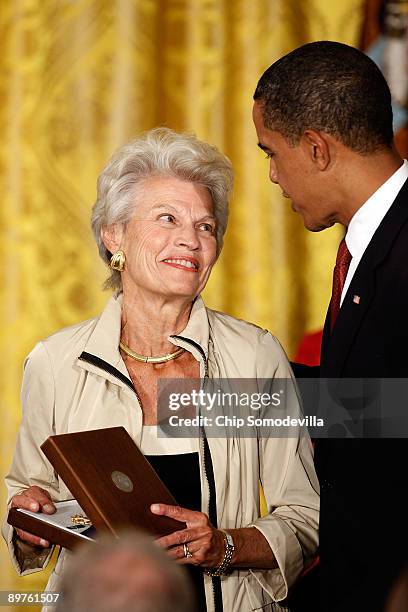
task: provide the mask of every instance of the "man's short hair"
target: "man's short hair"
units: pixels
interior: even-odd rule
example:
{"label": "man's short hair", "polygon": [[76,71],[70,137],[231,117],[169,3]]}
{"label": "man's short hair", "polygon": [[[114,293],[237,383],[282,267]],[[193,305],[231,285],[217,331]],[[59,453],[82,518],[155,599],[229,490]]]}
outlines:
{"label": "man's short hair", "polygon": [[99,537],[96,542],[84,544],[67,559],[59,589],[61,596],[56,607],[56,612],[191,612],[195,607],[194,595],[185,569],[178,565],[146,534],[125,530],[118,539],[106,534]]}
{"label": "man's short hair", "polygon": [[354,151],[363,154],[371,153],[391,146],[393,138],[391,96],[386,80],[374,62],[362,52],[350,46],[341,43],[329,41],[318,41],[301,46],[278,60],[265,71],[259,81],[253,98],[263,105],[264,127],[281,133],[293,146],[298,143],[305,130],[312,129],[330,134]]}

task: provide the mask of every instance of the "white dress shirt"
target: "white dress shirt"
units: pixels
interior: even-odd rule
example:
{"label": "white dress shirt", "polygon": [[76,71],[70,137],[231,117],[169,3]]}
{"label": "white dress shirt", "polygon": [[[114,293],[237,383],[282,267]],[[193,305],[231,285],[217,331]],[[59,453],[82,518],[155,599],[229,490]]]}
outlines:
{"label": "white dress shirt", "polygon": [[396,198],[403,185],[408,178],[408,161],[404,159],[404,162],[396,172],[372,194],[368,200],[359,208],[350,221],[345,239],[352,258],[346,278],[341,297],[341,305],[346,294],[351,281],[363,255],[375,232]]}

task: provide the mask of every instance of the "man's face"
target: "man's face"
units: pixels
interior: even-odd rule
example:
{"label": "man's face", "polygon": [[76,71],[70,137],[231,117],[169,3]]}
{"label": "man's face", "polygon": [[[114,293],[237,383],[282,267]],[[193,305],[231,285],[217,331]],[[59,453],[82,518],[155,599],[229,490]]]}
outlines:
{"label": "man's face", "polygon": [[301,215],[306,228],[312,231],[320,231],[334,224],[335,220],[329,208],[329,202],[323,195],[323,187],[320,174],[312,159],[312,146],[301,139],[298,145],[291,146],[280,132],[270,130],[264,126],[262,105],[256,100],[253,109],[253,118],[258,138],[258,145],[267,155],[270,162],[269,177],[272,182],[280,186],[283,196],[292,200],[292,209]]}

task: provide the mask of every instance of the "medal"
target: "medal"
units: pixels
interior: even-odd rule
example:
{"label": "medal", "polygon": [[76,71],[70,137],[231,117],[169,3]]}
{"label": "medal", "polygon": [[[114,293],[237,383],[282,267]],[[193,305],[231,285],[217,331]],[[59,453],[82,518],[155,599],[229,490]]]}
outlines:
{"label": "medal", "polygon": [[87,517],[83,515],[77,514],[75,514],[71,516],[71,520],[74,526],[91,526],[92,524],[91,520]]}

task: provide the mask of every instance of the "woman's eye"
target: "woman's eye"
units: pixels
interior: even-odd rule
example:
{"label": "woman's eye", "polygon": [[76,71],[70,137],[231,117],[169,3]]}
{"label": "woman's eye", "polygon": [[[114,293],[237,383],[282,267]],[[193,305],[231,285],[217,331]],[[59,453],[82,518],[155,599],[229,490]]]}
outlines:
{"label": "woman's eye", "polygon": [[265,159],[271,159],[274,155],[274,154],[270,152],[266,154]]}
{"label": "woman's eye", "polygon": [[215,229],[211,224],[207,223],[203,223],[199,225],[199,229],[206,232],[214,233]]}
{"label": "woman's eye", "polygon": [[171,223],[175,222],[175,217],[171,214],[165,213],[167,214],[163,214],[159,216],[160,220],[163,220],[169,223]]}

